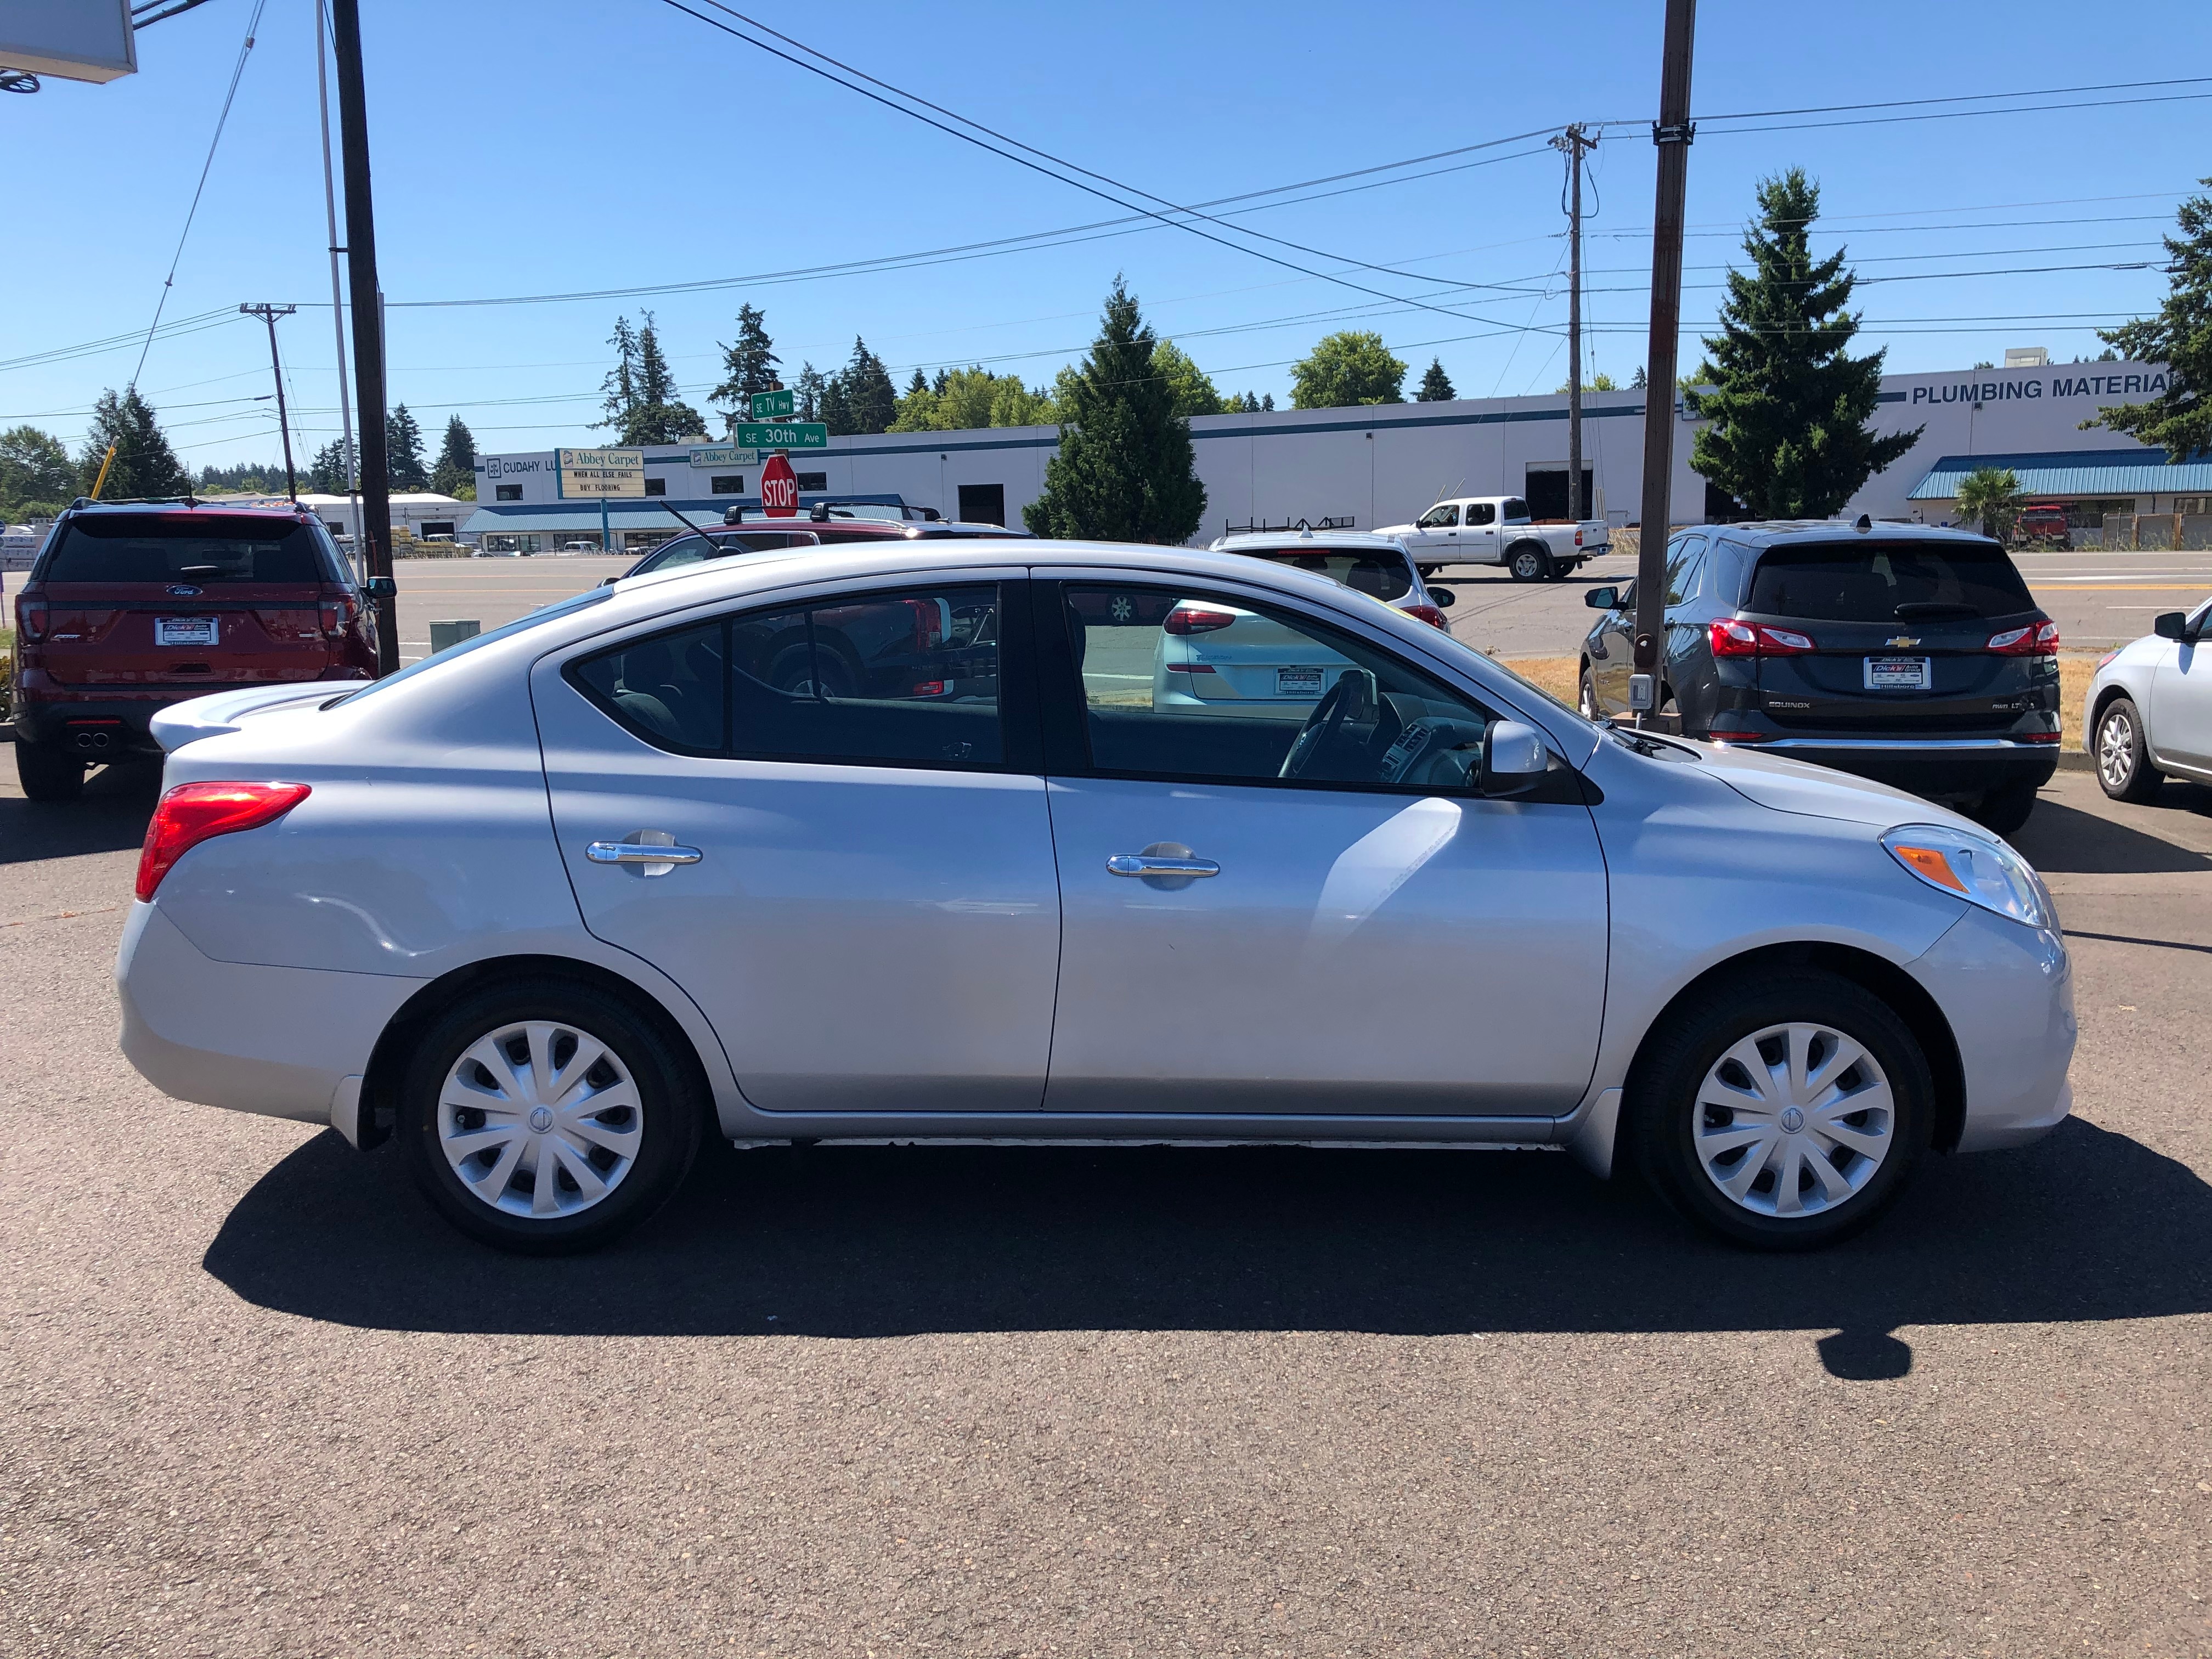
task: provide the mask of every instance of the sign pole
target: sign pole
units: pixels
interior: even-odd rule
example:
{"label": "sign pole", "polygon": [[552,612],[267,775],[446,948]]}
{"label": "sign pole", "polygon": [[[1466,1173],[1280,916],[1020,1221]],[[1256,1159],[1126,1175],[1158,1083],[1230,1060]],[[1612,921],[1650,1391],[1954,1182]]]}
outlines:
{"label": "sign pole", "polygon": [[602,520],[602,553],[611,551],[609,498],[603,495],[599,500]]}

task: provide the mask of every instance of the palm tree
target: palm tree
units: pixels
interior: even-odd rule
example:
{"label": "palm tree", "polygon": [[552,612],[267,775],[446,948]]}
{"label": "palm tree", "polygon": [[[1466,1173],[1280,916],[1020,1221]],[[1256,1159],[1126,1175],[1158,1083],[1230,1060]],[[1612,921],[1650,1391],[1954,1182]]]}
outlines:
{"label": "palm tree", "polygon": [[2008,468],[1984,466],[1975,469],[1960,482],[1956,508],[1960,520],[1978,519],[1984,534],[2000,541],[2008,536],[2019,508],[2023,489],[2016,473]]}

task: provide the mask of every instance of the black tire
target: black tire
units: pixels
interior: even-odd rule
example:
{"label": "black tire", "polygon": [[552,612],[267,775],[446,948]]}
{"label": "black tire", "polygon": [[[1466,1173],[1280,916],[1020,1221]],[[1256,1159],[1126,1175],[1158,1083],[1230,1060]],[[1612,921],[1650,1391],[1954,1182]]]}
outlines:
{"label": "black tire", "polygon": [[1977,822],[2001,836],[2009,836],[2022,828],[2029,818],[2038,798],[2038,785],[2023,781],[2005,785],[1986,791],[1970,814]]}
{"label": "black tire", "polygon": [[[617,999],[574,980],[544,977],[494,985],[465,998],[422,1036],[401,1084],[398,1135],[414,1176],[435,1208],[463,1233],[495,1248],[531,1255],[570,1254],[601,1247],[647,1219],[673,1195],[696,1155],[709,1108],[692,1075],[653,1024]],[[446,1110],[447,1082],[473,1046],[514,1027],[535,1021],[568,1029],[603,1043],[613,1063],[596,1062],[573,1080],[562,1099],[586,1083],[618,1103],[563,1138],[520,1115],[514,1121],[538,1132],[524,1136],[498,1194],[489,1198],[465,1182],[445,1141],[448,1125],[456,1137],[493,1126],[471,1106]],[[543,1216],[499,1206],[531,1203],[543,1182],[533,1177],[539,1159],[550,1159],[552,1206],[570,1206]],[[605,1195],[590,1202],[569,1170],[580,1147],[599,1176],[611,1176]],[[496,1146],[459,1157],[461,1164],[475,1161],[488,1183],[507,1155]],[[593,1126],[618,1139],[637,1131],[627,1165],[613,1150],[590,1139]],[[556,1036],[547,1054],[556,1079],[565,1065]],[[514,1094],[531,1102],[540,1093],[518,1083]],[[559,1139],[573,1156],[565,1163],[550,1143]],[[493,1076],[478,1062],[480,1078]]]}
{"label": "black tire", "polygon": [[1426,563],[1417,566],[1419,573],[1425,583],[1434,577],[1443,568],[1440,564]]}
{"label": "black tire", "polygon": [[1595,722],[1603,720],[1605,717],[1599,702],[1589,666],[1586,663],[1583,665],[1578,680],[1578,710],[1585,719]]}
{"label": "black tire", "polygon": [[[2095,730],[2090,734],[2088,747],[2102,790],[2111,799],[2135,804],[2145,804],[2157,797],[2164,781],[2164,775],[2149,758],[2144,726],[2140,712],[2131,700],[2124,696],[2116,698],[2100,712]],[[2108,742],[2113,752],[2107,757]]]}
{"label": "black tire", "polygon": [[[1927,1060],[1909,1028],[1887,1005],[1854,982],[1816,969],[1789,969],[1718,980],[1692,1006],[1670,1012],[1668,1028],[1655,1034],[1631,1073],[1624,1140],[1631,1158],[1660,1195],[1677,1210],[1735,1243],[1767,1251],[1810,1250],[1838,1242],[1867,1226],[1899,1194],[1929,1142],[1935,1089]],[[1715,1156],[1713,1174],[1699,1157],[1699,1134],[1726,1139],[1740,1121],[1726,1109],[1700,1103],[1709,1073],[1735,1087],[1721,1072],[1732,1047],[1778,1027],[1809,1027],[1855,1042],[1888,1083],[1887,1122],[1878,1105],[1849,1114],[1837,1127],[1870,1142],[1887,1133],[1878,1158],[1832,1141],[1826,1152],[1829,1171],[1850,1190],[1832,1198],[1811,1164],[1821,1137],[1801,1114],[1798,1131],[1787,1131],[1789,1105],[1778,1109],[1775,1120],[1787,1133]],[[1730,1196],[1719,1184],[1730,1170],[1744,1174],[1754,1152],[1762,1159],[1742,1200]],[[1788,1214],[1772,1158],[1779,1154],[1782,1171],[1796,1177],[1798,1213]],[[1864,1088],[1876,1079],[1856,1060],[1829,1080]],[[1807,1048],[1819,1075],[1818,1036]]]}
{"label": "black tire", "polygon": [[1550,580],[1553,564],[1547,551],[1540,545],[1528,543],[1508,550],[1506,562],[1510,580],[1519,582],[1537,581]]}
{"label": "black tire", "polygon": [[87,771],[87,762],[46,744],[28,742],[19,737],[15,744],[16,769],[21,787],[27,799],[39,802],[65,803],[80,799]]}

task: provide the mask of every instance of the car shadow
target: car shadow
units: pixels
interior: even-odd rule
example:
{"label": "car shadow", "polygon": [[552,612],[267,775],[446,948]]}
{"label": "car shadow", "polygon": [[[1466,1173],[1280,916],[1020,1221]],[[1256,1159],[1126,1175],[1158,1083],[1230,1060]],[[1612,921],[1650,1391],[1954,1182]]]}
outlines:
{"label": "car shadow", "polygon": [[0,866],[127,849],[141,845],[159,793],[161,771],[159,763],[147,760],[101,768],[88,776],[82,799],[68,803],[36,803],[15,795],[0,796]]}
{"label": "car shadow", "polygon": [[1896,1209],[1864,1237],[1820,1255],[1764,1257],[1729,1248],[1658,1208],[1632,1182],[1598,1183],[1559,1154],[1262,1149],[834,1147],[733,1152],[716,1142],[670,1208],[630,1238],[598,1255],[554,1260],[511,1257],[462,1239],[420,1199],[390,1149],[363,1158],[326,1133],[286,1158],[240,1200],[204,1255],[204,1268],[247,1302],[299,1316],[367,1328],[538,1334],[805,1334],[855,1338],[942,1332],[1126,1329],[1343,1330],[1410,1334],[1827,1329],[1820,1358],[1839,1376],[1900,1376],[1911,1352],[1892,1332],[1910,1325],[2102,1320],[2212,1310],[2212,1189],[2185,1165],[2077,1119],[2026,1151],[1930,1162]]}
{"label": "car shadow", "polygon": [[2039,801],[2025,825],[2006,839],[2039,871],[2048,873],[2106,874],[2172,873],[2212,870],[2212,859],[2144,831],[2046,798]]}

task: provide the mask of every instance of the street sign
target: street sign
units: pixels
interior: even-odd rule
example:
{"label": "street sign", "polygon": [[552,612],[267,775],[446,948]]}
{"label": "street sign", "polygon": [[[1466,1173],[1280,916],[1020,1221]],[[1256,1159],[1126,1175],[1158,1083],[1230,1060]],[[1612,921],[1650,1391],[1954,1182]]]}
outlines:
{"label": "street sign", "polygon": [[640,449],[562,449],[557,450],[556,492],[560,498],[642,497],[645,494],[644,455]]}
{"label": "street sign", "polygon": [[750,416],[756,422],[788,420],[795,414],[795,393],[788,388],[750,394]]}
{"label": "street sign", "polygon": [[819,450],[828,448],[827,425],[818,422],[780,422],[772,424],[738,423],[734,436],[737,445],[764,450]]}
{"label": "street sign", "polygon": [[765,515],[772,517],[790,517],[797,515],[799,493],[796,476],[785,457],[775,455],[770,457],[763,467],[760,480],[760,493]]}
{"label": "street sign", "polygon": [[692,448],[689,453],[689,465],[695,468],[729,467],[750,468],[760,465],[758,449],[730,446]]}

